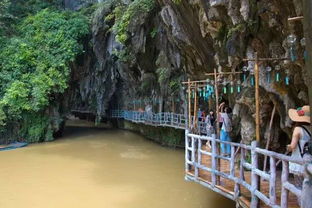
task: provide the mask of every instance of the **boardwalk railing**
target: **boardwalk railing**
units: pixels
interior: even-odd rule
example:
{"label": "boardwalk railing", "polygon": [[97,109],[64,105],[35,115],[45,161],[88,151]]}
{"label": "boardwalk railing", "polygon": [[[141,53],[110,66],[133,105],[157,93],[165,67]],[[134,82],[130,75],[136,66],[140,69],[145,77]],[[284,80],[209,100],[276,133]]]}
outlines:
{"label": "boardwalk railing", "polygon": [[[120,118],[136,123],[142,123],[148,125],[156,126],[169,127],[181,129],[185,129],[187,125],[187,120],[184,114],[177,114],[169,112],[153,113],[141,112],[137,111],[117,110],[112,110],[111,115],[112,118]],[[206,134],[206,126],[204,121],[198,121],[198,132],[203,133],[201,134]]]}
{"label": "boardwalk railing", "polygon": [[[289,175],[289,162],[302,165],[303,161],[295,160],[288,156],[256,147],[258,143],[254,142],[250,145],[223,141],[210,137],[191,134],[186,131],[185,146],[185,163],[186,179],[197,182],[210,189],[221,194],[230,199],[234,200],[244,207],[257,207],[261,202],[261,207],[274,207],[278,208],[295,207],[297,206],[297,198],[300,198],[302,191],[295,186],[291,181]],[[266,156],[270,159],[270,169],[268,173],[259,168],[258,159],[258,158]],[[230,145],[230,155],[226,157],[219,153],[220,145]],[[282,167],[278,170],[276,165],[277,161],[282,161]],[[206,141],[210,143],[210,147],[203,145]]]}

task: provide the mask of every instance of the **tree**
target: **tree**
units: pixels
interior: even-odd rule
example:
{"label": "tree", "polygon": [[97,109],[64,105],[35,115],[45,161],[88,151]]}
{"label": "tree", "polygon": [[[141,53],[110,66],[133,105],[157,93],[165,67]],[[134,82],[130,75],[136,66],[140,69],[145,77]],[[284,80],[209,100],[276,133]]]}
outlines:
{"label": "tree", "polygon": [[[87,18],[77,13],[71,12],[61,12],[56,10],[44,9],[36,14],[26,17],[17,27],[17,32],[18,36],[12,37],[6,41],[5,45],[0,51],[0,124],[5,124],[6,121],[13,121],[25,124],[25,120],[27,125],[22,125],[25,130],[23,137],[30,138],[39,138],[46,132],[49,125],[49,119],[42,119],[43,113],[48,106],[53,102],[55,95],[62,93],[67,87],[70,74],[70,69],[69,64],[74,61],[77,55],[83,52],[83,47],[80,41],[83,37],[89,33],[89,27]],[[50,138],[53,134],[49,133]]]}
{"label": "tree", "polygon": [[7,20],[12,18],[12,16],[9,12],[10,2],[9,0],[0,0],[0,34],[1,36],[3,32],[7,27]]}

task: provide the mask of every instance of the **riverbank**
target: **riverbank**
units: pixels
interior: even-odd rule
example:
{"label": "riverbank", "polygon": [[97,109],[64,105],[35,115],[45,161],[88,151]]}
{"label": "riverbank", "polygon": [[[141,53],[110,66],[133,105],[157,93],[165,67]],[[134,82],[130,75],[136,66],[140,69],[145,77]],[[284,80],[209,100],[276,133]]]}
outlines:
{"label": "riverbank", "polygon": [[128,130],[137,133],[141,134],[143,136],[148,139],[156,142],[164,146],[166,146],[176,148],[184,148],[185,145],[184,138],[185,137],[184,130],[171,128],[169,127],[155,127],[147,125],[141,124],[137,124],[126,120],[122,120],[118,119],[120,120],[116,120],[113,122],[119,129]]}

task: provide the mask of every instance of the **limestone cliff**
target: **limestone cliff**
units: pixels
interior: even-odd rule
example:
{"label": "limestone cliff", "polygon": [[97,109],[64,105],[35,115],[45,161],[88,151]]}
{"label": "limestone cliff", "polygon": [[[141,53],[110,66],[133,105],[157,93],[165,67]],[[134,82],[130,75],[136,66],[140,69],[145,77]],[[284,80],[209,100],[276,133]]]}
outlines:
{"label": "limestone cliff", "polygon": [[[84,56],[79,57],[72,67],[72,77],[71,84],[64,102],[68,109],[90,110],[99,118],[104,117],[109,110],[115,108],[125,108],[142,107],[149,103],[154,105],[154,111],[173,111],[183,113],[186,106],[185,102],[184,91],[180,82],[187,78],[196,79],[207,79],[206,73],[216,68],[220,71],[242,71],[243,66],[251,67],[253,62],[245,63],[241,60],[246,57],[253,57],[256,51],[259,57],[289,57],[289,51],[286,42],[287,36],[292,33],[296,34],[299,41],[302,37],[302,24],[298,22],[291,26],[287,20],[288,16],[302,16],[302,2],[298,0],[264,0],[260,1],[248,0],[157,0],[153,8],[145,12],[132,13],[127,26],[123,32],[127,35],[123,44],[115,40],[119,33],[113,28],[120,17],[116,16],[116,8],[120,7],[125,14],[131,7],[132,1],[105,1],[99,4],[92,16],[92,34],[90,38],[90,42],[86,43],[86,52]],[[268,133],[268,125],[274,104],[277,109],[273,127],[274,142],[272,146],[274,150],[281,149],[288,141],[290,130],[290,123],[286,112],[288,108],[294,108],[308,103],[307,94],[306,72],[303,68],[303,54],[304,48],[297,41],[296,48],[298,60],[294,61],[266,62],[261,62],[261,135],[265,139]],[[228,101],[233,108],[237,132],[237,136],[242,138],[246,144],[254,138],[254,90],[249,77],[245,80],[238,76],[234,80],[242,80],[243,89],[241,93],[223,94],[222,99]],[[280,82],[273,81],[277,73],[275,69],[278,64],[281,68],[280,73]],[[65,1],[70,9],[80,9],[79,4],[72,5],[69,1]],[[291,83],[287,86],[283,80],[287,72]],[[274,69],[270,74],[271,83],[268,80],[267,65]],[[201,101],[200,105],[202,109],[208,109],[208,103]],[[81,1],[81,5],[85,5],[86,1]],[[140,5],[140,0],[133,1]],[[219,81],[223,83],[222,76]]]}

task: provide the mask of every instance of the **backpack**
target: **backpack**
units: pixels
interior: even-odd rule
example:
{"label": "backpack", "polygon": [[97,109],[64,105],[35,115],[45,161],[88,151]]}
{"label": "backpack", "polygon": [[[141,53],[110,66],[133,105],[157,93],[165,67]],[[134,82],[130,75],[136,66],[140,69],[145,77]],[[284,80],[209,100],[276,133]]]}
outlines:
{"label": "backpack", "polygon": [[307,153],[311,154],[312,156],[312,145],[311,134],[309,130],[307,130],[304,126],[300,126],[305,130],[303,131],[306,131],[310,138],[309,141],[307,141],[304,145],[303,149],[302,150],[300,144],[298,144],[299,150],[302,157]]}

